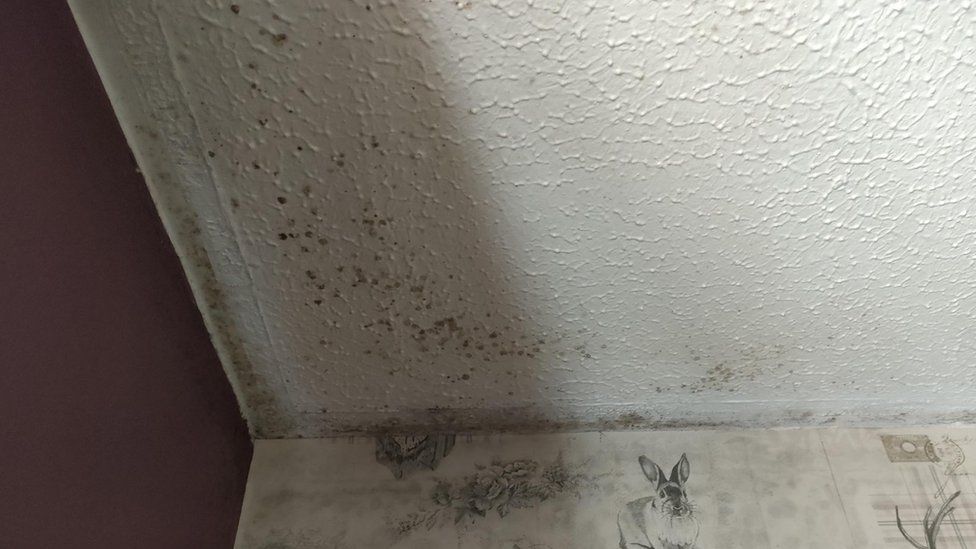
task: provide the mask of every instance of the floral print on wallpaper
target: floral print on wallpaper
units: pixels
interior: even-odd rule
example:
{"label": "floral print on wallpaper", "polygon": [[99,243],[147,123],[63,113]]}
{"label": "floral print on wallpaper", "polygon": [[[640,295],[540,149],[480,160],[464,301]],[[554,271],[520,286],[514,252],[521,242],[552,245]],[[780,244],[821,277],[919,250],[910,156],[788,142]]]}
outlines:
{"label": "floral print on wallpaper", "polygon": [[944,430],[907,430],[903,432],[845,429],[766,431],[627,432],[467,437],[411,436],[378,441],[367,439],[257,441],[236,549],[358,549],[377,546],[411,549],[819,549],[964,549],[976,547],[976,474],[969,473],[966,455],[976,451],[976,428],[955,428]]}
{"label": "floral print on wallpaper", "polygon": [[503,518],[514,510],[532,507],[558,496],[579,496],[581,492],[594,486],[595,480],[558,461],[547,465],[541,465],[532,459],[507,462],[496,462],[486,466],[478,465],[475,472],[456,482],[445,480],[438,480],[423,510],[414,512],[396,523],[398,531],[405,535],[417,528],[432,529],[447,520],[456,524],[476,520],[492,512]]}

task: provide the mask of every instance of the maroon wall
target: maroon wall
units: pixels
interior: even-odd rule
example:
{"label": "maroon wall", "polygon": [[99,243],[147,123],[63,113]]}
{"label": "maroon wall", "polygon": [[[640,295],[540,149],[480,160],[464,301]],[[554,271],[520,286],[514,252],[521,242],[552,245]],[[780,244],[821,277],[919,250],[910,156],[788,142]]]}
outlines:
{"label": "maroon wall", "polygon": [[232,547],[252,447],[235,402],[170,245],[64,0],[16,0],[4,3],[0,21],[0,373],[0,548],[213,548]]}

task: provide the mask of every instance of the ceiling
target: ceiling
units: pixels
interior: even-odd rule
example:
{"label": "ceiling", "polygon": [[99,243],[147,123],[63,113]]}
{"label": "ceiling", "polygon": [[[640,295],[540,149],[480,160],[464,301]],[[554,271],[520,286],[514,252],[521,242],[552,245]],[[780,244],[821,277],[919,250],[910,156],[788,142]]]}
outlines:
{"label": "ceiling", "polygon": [[966,2],[612,1],[240,2],[76,0],[72,7],[177,251],[253,431],[257,437],[293,437],[382,429],[737,424],[829,421],[837,417],[876,419],[914,410],[949,415],[970,410],[976,350],[975,185],[976,16]]}

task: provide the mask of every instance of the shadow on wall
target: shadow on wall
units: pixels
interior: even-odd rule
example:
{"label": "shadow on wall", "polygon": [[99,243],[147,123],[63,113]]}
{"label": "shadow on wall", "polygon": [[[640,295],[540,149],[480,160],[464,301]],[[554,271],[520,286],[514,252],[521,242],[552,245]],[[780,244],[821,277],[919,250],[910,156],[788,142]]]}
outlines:
{"label": "shadow on wall", "polygon": [[[299,336],[286,344],[290,349],[305,349],[308,375],[289,385],[293,402],[321,432],[470,429],[485,425],[527,427],[557,415],[546,409],[535,369],[562,352],[559,336],[546,328],[526,291],[512,284],[513,245],[495,234],[500,206],[493,201],[487,174],[475,168],[486,151],[479,149],[480,139],[455,118],[454,97],[464,93],[457,82],[446,82],[438,66],[451,60],[434,58],[438,31],[418,7],[410,3],[376,6],[352,2],[328,6],[327,27],[311,36],[284,34],[280,41],[314,44],[316,65],[303,68],[302,98],[295,110],[307,144],[294,147],[297,164],[288,193],[274,199],[287,216],[287,227],[274,243],[283,261],[297,262],[303,279],[297,291],[320,327],[316,349]],[[309,409],[319,402],[337,402],[336,408]],[[497,403],[523,402],[517,407]]]}
{"label": "shadow on wall", "polygon": [[[654,237],[654,244],[619,244],[618,229],[606,223],[606,213],[626,199],[575,217],[586,246],[614,248],[588,258],[580,287],[604,283],[603,291],[586,297],[609,296],[619,303],[597,310],[621,311],[628,334],[612,336],[637,359],[620,364],[615,391],[639,402],[618,402],[629,413],[614,417],[612,406],[573,394],[560,409],[560,395],[568,394],[573,370],[618,367],[579,361],[591,359],[577,332],[595,325],[586,306],[577,307],[572,319],[551,286],[539,300],[524,271],[544,245],[519,241],[501,198],[514,196],[511,182],[488,170],[502,158],[518,159],[493,127],[484,113],[476,117],[466,110],[475,103],[466,90],[475,78],[492,78],[474,58],[454,59],[445,33],[454,32],[446,15],[422,4],[349,2],[311,10],[306,20],[320,22],[322,28],[291,21],[286,32],[263,38],[284,52],[310,50],[296,80],[301,83],[292,112],[280,113],[297,135],[307,138],[284,163],[292,196],[268,197],[252,207],[285,211],[287,223],[274,252],[305,277],[290,299],[302,299],[321,337],[308,342],[306,326],[297,326],[283,335],[305,368],[288,386],[307,436],[336,432],[498,428],[545,429],[554,420],[562,427],[624,427],[652,421],[636,412],[665,412],[649,402],[652,393],[721,391],[763,374],[780,362],[785,349],[759,343],[748,345],[721,327],[738,322],[773,340],[781,317],[766,317],[748,305],[756,298],[728,291],[747,269],[733,266],[736,258],[721,254],[721,261],[703,270],[695,257],[709,257],[709,245],[696,241],[712,220],[697,214],[690,223],[671,202],[647,200],[648,193],[668,194],[668,186],[651,187],[651,177],[681,182],[680,174],[645,174],[627,192],[639,196],[646,219],[672,220],[671,227],[637,229]],[[603,97],[578,102],[599,121],[619,119]],[[503,93],[527,94],[530,84],[499,70]],[[552,121],[537,113],[531,122],[501,124],[505,131],[546,127]],[[758,242],[729,240],[738,254],[753,255]],[[665,154],[679,154],[664,133],[656,138]],[[613,160],[601,162],[600,169],[621,179]],[[534,142],[519,135],[507,135],[512,147]],[[647,376],[647,360],[655,361],[663,376]],[[652,348],[675,349],[670,356],[650,357]],[[658,150],[648,146],[628,152],[652,156]],[[704,199],[696,211],[716,210],[716,205]],[[561,213],[562,237],[573,238]],[[565,80],[586,80],[583,69]],[[639,314],[641,326],[629,327],[629,319]],[[559,260],[548,256],[540,265],[557,265]],[[617,132],[635,130],[608,128],[608,140]],[[539,212],[542,220],[554,219],[550,212]],[[541,108],[560,102],[541,100]],[[612,139],[598,146],[613,149]]]}

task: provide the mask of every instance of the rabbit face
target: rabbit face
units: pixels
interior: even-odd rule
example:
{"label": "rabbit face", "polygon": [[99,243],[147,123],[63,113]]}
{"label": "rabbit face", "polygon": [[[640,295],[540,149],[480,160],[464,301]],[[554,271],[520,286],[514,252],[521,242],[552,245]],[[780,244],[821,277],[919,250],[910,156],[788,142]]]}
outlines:
{"label": "rabbit face", "polygon": [[659,489],[658,494],[661,508],[665,511],[674,516],[683,516],[689,513],[690,509],[687,500],[687,494],[680,486],[666,485]]}
{"label": "rabbit face", "polygon": [[668,478],[661,468],[645,456],[640,456],[639,462],[644,475],[650,482],[653,489],[650,495],[629,502],[618,515],[619,547],[625,549],[640,547],[651,549],[695,549],[699,531],[699,524],[692,505],[688,501],[685,485],[691,471],[687,456],[683,454]]}
{"label": "rabbit face", "polygon": [[673,517],[685,517],[691,514],[691,508],[684,485],[690,474],[690,467],[687,457],[683,454],[671,473],[670,477],[666,477],[662,469],[646,456],[640,456],[639,461],[646,478],[651,482],[656,491],[656,499],[653,503],[659,510]]}

